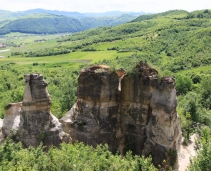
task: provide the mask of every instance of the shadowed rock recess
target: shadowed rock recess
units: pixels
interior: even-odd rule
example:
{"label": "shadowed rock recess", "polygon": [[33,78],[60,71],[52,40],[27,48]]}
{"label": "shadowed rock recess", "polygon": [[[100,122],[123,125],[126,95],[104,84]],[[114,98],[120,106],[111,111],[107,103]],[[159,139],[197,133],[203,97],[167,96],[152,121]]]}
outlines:
{"label": "shadowed rock recess", "polygon": [[16,139],[22,142],[26,147],[31,146],[38,146],[41,142],[46,146],[59,146],[60,142],[65,142],[69,143],[77,140],[96,147],[99,144],[108,144],[110,150],[115,153],[119,150],[123,156],[127,150],[131,150],[135,154],[143,155],[147,156],[152,155],[153,159],[153,163],[157,166],[165,160],[167,164],[175,160],[172,153],[179,149],[181,136],[180,121],[176,111],[176,107],[177,103],[176,99],[175,80],[170,77],[165,77],[158,79],[158,71],[141,61],[136,67],[138,73],[133,75],[127,75],[123,69],[113,72],[109,71],[109,67],[104,65],[92,66],[81,71],[78,80],[77,101],[66,115],[59,120],[50,112],[51,100],[46,88],[47,84],[44,80],[42,75],[38,74],[31,74],[25,75],[25,92],[23,102],[15,104],[9,104],[4,119],[0,121],[0,142],[2,142],[6,136],[10,135],[10,129],[16,130]]}
{"label": "shadowed rock recess", "polygon": [[146,155],[144,156],[153,155],[153,163],[156,165],[161,164],[164,160],[168,161],[172,160],[172,152],[170,155],[169,151],[175,151],[179,149],[179,146],[181,137],[180,120],[176,111],[177,100],[176,99],[175,80],[170,77],[165,77],[158,79],[158,71],[141,61],[136,67],[138,71],[138,74],[132,75],[127,75],[122,69],[116,72],[109,72],[109,67],[100,65],[91,67],[83,70],[82,71],[79,76],[78,81],[77,101],[69,112],[60,120],[63,124],[63,130],[72,137],[73,142],[76,140],[84,142],[84,143],[95,147],[97,144],[101,144],[107,143],[111,151],[115,153],[118,149],[122,155],[128,150],[132,150],[135,154]]}

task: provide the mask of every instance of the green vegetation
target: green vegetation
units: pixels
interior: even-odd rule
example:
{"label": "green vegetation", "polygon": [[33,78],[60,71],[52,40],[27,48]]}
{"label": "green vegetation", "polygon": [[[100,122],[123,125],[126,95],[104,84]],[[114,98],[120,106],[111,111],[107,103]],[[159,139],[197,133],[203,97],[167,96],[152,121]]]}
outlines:
{"label": "green vegetation", "polygon": [[15,144],[8,140],[6,140],[3,145],[0,146],[0,169],[4,171],[23,170],[33,170],[58,171],[65,170],[63,171],[72,170],[82,171],[105,170],[119,170],[138,171],[143,170],[158,171],[151,163],[152,159],[136,156],[132,156],[131,152],[129,152],[123,157],[117,154],[113,155],[108,149],[108,145],[99,145],[96,149],[90,146],[86,146],[81,143],[69,144],[61,144],[61,147],[59,149],[54,147],[50,148],[47,152],[44,152],[44,147],[40,146],[36,148],[31,147],[27,149],[23,149],[20,143]]}
{"label": "green vegetation", "polygon": [[[178,98],[178,106],[177,111],[181,118],[181,125],[186,145],[189,141],[190,135],[195,132],[199,132],[202,140],[198,142],[198,157],[192,160],[190,170],[209,170],[211,161],[210,152],[210,129],[207,128],[211,126],[211,59],[211,10],[206,10],[190,12],[175,10],[157,14],[141,16],[129,23],[111,27],[101,27],[68,35],[32,35],[20,33],[14,33],[1,36],[0,43],[6,45],[2,50],[9,50],[7,51],[0,51],[0,55],[6,58],[0,58],[0,79],[1,83],[0,88],[0,116],[3,117],[5,109],[9,102],[16,102],[21,101],[23,97],[24,85],[23,75],[27,73],[42,73],[49,84],[48,90],[51,95],[52,103],[52,113],[59,118],[63,116],[71,107],[75,101],[75,95],[77,87],[77,78],[81,69],[93,64],[102,64],[109,65],[112,70],[124,68],[128,74],[137,74],[133,67],[141,60],[148,63],[157,69],[161,75],[169,75],[175,77],[176,81],[176,87]],[[173,151],[168,155],[172,155],[172,161],[174,161],[176,156]],[[86,162],[75,166],[85,167]],[[53,162],[48,157],[46,152],[46,160]],[[13,159],[7,161],[8,165]],[[115,167],[109,164],[109,168]],[[19,153],[30,153],[25,151]],[[125,168],[129,167],[125,163]],[[50,151],[57,150],[52,148]],[[97,164],[96,167],[102,167]],[[135,163],[134,167],[138,166]],[[117,162],[120,161],[120,157]]]}
{"label": "green vegetation", "polygon": [[211,133],[211,129],[208,127],[204,127],[201,131],[199,135],[200,135],[198,142],[196,147],[198,151],[197,153],[197,157],[191,159],[191,163],[189,167],[188,166],[188,171],[209,171],[211,167]]}
{"label": "green vegetation", "polygon": [[2,30],[8,30],[11,32],[31,33],[36,34],[47,34],[45,33],[52,34],[59,33],[72,32],[76,32],[84,30],[80,22],[76,19],[65,17],[45,17],[43,18],[28,18],[18,19],[11,22],[7,24],[2,27]]}

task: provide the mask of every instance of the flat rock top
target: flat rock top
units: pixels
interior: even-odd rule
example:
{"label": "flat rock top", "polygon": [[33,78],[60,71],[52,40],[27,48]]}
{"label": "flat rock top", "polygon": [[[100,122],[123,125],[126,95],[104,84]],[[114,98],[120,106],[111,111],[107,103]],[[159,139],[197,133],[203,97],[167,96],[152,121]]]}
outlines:
{"label": "flat rock top", "polygon": [[102,72],[108,72],[109,70],[109,66],[105,65],[94,65],[92,66],[87,68],[81,71],[84,72],[89,72],[93,73]]}

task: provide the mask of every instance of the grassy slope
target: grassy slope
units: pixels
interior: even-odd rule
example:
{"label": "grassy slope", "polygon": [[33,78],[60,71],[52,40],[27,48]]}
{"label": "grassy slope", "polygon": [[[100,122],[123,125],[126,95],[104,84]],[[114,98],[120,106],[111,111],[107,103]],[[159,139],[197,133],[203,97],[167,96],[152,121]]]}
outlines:
{"label": "grassy slope", "polygon": [[[132,22],[113,27],[103,27],[86,31],[68,36],[57,35],[55,36],[33,36],[26,37],[19,34],[14,41],[10,35],[5,41],[12,42],[21,46],[19,47],[11,47],[9,52],[0,55],[9,56],[11,52],[20,52],[39,51],[46,48],[66,48],[72,50],[76,49],[76,52],[71,52],[70,54],[46,57],[32,58],[18,57],[11,57],[8,59],[1,59],[2,65],[5,61],[10,62],[14,60],[18,68],[21,68],[17,65],[29,65],[35,62],[43,63],[47,60],[46,64],[52,63],[53,64],[48,66],[55,66],[55,63],[60,62],[59,66],[69,66],[65,63],[77,60],[91,60],[94,62],[104,59],[114,59],[117,57],[126,57],[135,54],[144,57],[149,62],[164,70],[172,69],[168,67],[175,65],[179,65],[177,60],[181,60],[184,66],[185,67],[181,70],[186,69],[190,70],[194,67],[192,62],[185,62],[184,58],[188,61],[189,58],[193,56],[191,52],[194,51],[194,58],[205,59],[209,58],[208,54],[210,53],[209,47],[205,48],[203,47],[210,42],[210,38],[207,36],[211,30],[210,26],[211,22],[210,18],[198,18],[197,15],[202,13],[208,15],[203,11],[199,11],[190,13],[178,10],[179,11],[170,11],[163,13],[144,16],[141,16]],[[96,52],[84,52],[82,51],[87,48],[93,48],[97,50]],[[118,47],[118,50],[107,51],[107,48]],[[43,42],[34,42],[34,40],[39,40],[42,39],[50,40]],[[205,65],[210,65],[202,63],[199,67],[206,69]],[[77,67],[76,61],[71,66]],[[119,53],[127,50],[127,53]],[[187,16],[194,16],[191,18],[187,18]],[[179,73],[181,69],[175,71]]]}
{"label": "grassy slope", "polygon": [[[50,83],[48,89],[53,101],[52,111],[57,117],[61,117],[66,110],[61,110],[61,100],[63,97],[61,89],[63,82],[62,78],[69,79],[74,83],[73,88],[77,86],[75,84],[78,74],[78,70],[85,67],[84,64],[104,63],[117,68],[124,67],[126,71],[131,72],[131,68],[136,64],[138,60],[144,60],[151,64],[160,71],[166,74],[174,67],[178,67],[183,66],[183,68],[175,71],[175,73],[189,75],[193,72],[199,74],[210,73],[210,66],[209,59],[211,52],[209,45],[211,44],[210,37],[210,18],[187,18],[191,13],[186,13],[183,11],[173,11],[174,14],[164,15],[145,20],[128,23],[113,27],[101,27],[97,29],[93,29],[70,35],[33,35],[18,33],[9,34],[0,38],[0,44],[3,43],[13,45],[3,49],[10,49],[10,52],[0,52],[0,56],[5,56],[5,58],[0,58],[0,67],[2,76],[0,78],[18,79],[18,90],[13,87],[17,84],[12,84],[9,80],[1,85],[3,91],[2,98],[8,99],[0,103],[0,112],[3,113],[4,106],[11,102],[16,102],[17,98],[11,98],[12,94],[16,93],[19,98],[22,98],[23,86],[22,76],[27,73],[31,73],[35,72],[42,73],[47,77],[46,81]],[[34,52],[39,52],[47,50],[62,49],[62,48],[70,50],[70,53],[43,57],[26,57],[25,53]],[[12,90],[4,90],[7,82],[12,85]],[[23,55],[11,56],[11,52],[22,52]],[[18,77],[11,78],[11,72],[18,73]],[[198,65],[193,67],[194,59]],[[93,49],[96,51],[84,51],[88,49]],[[203,11],[193,15],[204,13]],[[6,71],[9,67],[9,72]],[[74,100],[71,101],[71,105],[74,101]],[[202,61],[209,61],[206,63]],[[72,72],[74,69],[74,75]],[[39,65],[34,65],[36,63]]]}

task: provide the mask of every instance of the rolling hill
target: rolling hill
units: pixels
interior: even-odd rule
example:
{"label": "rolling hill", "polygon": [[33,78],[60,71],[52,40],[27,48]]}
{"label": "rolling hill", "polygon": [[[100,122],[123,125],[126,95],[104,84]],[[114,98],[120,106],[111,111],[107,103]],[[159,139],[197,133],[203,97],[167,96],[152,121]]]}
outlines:
{"label": "rolling hill", "polygon": [[[211,10],[205,10],[190,12],[179,10],[174,10],[172,11],[168,11],[163,13],[141,16],[131,22],[113,27],[99,28],[94,30],[90,30],[75,34],[58,41],[65,43],[64,44],[69,42],[69,48],[74,49],[89,49],[93,48],[97,50],[102,50],[102,46],[107,46],[107,50],[114,50],[120,52],[132,52],[142,59],[150,62],[158,66],[164,70],[169,70],[173,72],[177,72],[186,69],[195,68],[203,66],[207,66],[211,64],[211,57],[210,59],[211,47]],[[74,41],[74,45],[70,43]]]}
{"label": "rolling hill", "polygon": [[115,11],[117,12],[94,13],[87,13],[69,12],[52,10],[36,9],[20,12],[13,12],[0,10],[0,35],[7,34],[11,32],[30,33],[37,34],[45,34],[64,33],[68,32],[71,33],[78,32],[92,28],[95,28],[103,26],[113,26],[128,22],[136,18],[140,14],[145,14],[143,13],[136,13],[130,12],[128,13]]}

